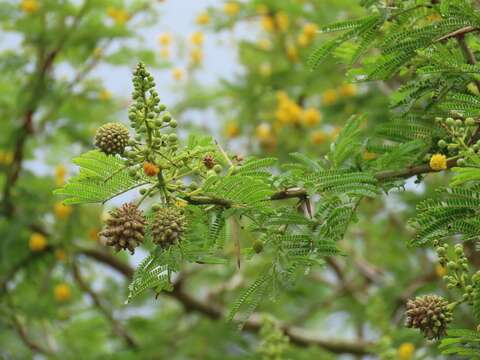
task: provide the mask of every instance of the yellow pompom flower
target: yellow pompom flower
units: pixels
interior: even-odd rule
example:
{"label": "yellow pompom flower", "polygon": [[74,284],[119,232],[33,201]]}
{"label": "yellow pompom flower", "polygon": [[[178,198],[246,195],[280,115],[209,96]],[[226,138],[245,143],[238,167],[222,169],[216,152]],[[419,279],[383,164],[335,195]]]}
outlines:
{"label": "yellow pompom flower", "polygon": [[346,97],[350,97],[355,96],[357,92],[357,88],[356,85],[352,84],[344,84],[340,87],[339,91],[340,95]]}
{"label": "yellow pompom flower", "polygon": [[170,57],[170,49],[168,47],[164,47],[160,49],[160,57],[165,60],[168,60]]}
{"label": "yellow pompom flower", "polygon": [[288,58],[291,62],[298,62],[299,60],[299,56],[297,48],[292,44],[288,44],[286,48],[286,54]]}
{"label": "yellow pompom flower", "polygon": [[70,299],[71,297],[71,290],[69,285],[65,283],[61,283],[61,284],[56,285],[54,289],[54,295],[56,300],[60,302],[64,302]]}
{"label": "yellow pompom flower", "polygon": [[172,40],[171,35],[168,33],[163,33],[158,36],[158,40],[160,44],[160,45],[165,46],[170,45]]}
{"label": "yellow pompom flower", "polygon": [[275,14],[275,21],[279,30],[283,32],[287,31],[290,23],[288,15],[285,12],[281,11]]}
{"label": "yellow pompom flower", "polygon": [[324,131],[320,130],[313,131],[310,137],[311,142],[315,145],[320,145],[324,143],[325,143],[328,137],[326,133]]}
{"label": "yellow pompom flower", "polygon": [[316,24],[312,23],[308,23],[304,25],[303,30],[303,34],[311,41],[316,36],[318,32],[318,28]]}
{"label": "yellow pompom flower", "polygon": [[319,124],[321,120],[321,114],[317,109],[313,108],[307,108],[303,113],[303,120],[302,118],[304,125],[305,125],[309,127],[313,127]]}
{"label": "yellow pompom flower", "polygon": [[12,163],[13,159],[13,153],[10,151],[6,151],[0,150],[0,165],[9,165]]}
{"label": "yellow pompom flower", "polygon": [[267,39],[262,39],[258,41],[258,44],[259,48],[265,51],[271,50],[272,46],[271,42]]}
{"label": "yellow pompom flower", "polygon": [[102,89],[99,93],[99,99],[102,101],[107,101],[111,99],[112,98],[112,94],[106,89]]}
{"label": "yellow pompom flower", "polygon": [[436,171],[443,170],[447,169],[447,159],[445,155],[436,153],[432,156],[430,160],[430,165],[431,169]]}
{"label": "yellow pompom flower", "polygon": [[199,14],[196,19],[196,23],[199,25],[208,25],[210,22],[210,17],[208,13],[207,12],[203,12]]}
{"label": "yellow pompom flower", "polygon": [[180,68],[177,67],[172,70],[172,74],[173,78],[177,81],[181,81],[183,79],[184,75],[184,71]]}
{"label": "yellow pompom flower", "polygon": [[239,134],[240,136],[240,128],[237,122],[235,121],[231,121],[227,123],[225,129],[225,133],[226,137],[231,139],[237,137]]}
{"label": "yellow pompom flower", "polygon": [[302,47],[307,47],[310,43],[310,39],[304,34],[300,34],[299,36],[298,34],[297,43]]}
{"label": "yellow pompom flower", "polygon": [[337,91],[334,89],[328,89],[323,92],[322,97],[323,104],[328,106],[333,104],[337,101],[338,97]]}
{"label": "yellow pompom flower", "polygon": [[223,9],[225,13],[226,14],[230,16],[234,16],[238,14],[240,10],[240,6],[238,3],[232,2],[227,2],[229,3],[225,3]]}
{"label": "yellow pompom flower", "polygon": [[435,272],[436,274],[439,278],[443,278],[446,274],[447,276],[447,268],[441,265],[442,264],[437,264],[435,268]]}
{"label": "yellow pompom flower", "polygon": [[190,60],[192,64],[198,64],[202,62],[203,57],[203,53],[201,49],[197,48],[193,49],[192,49],[190,53]]}
{"label": "yellow pompom flower", "polygon": [[31,251],[35,252],[39,252],[44,250],[47,246],[47,240],[45,236],[39,233],[34,233],[30,235],[29,243],[29,247]]}
{"label": "yellow pompom flower", "polygon": [[260,74],[264,77],[269,77],[272,73],[272,68],[270,64],[270,63],[265,62],[261,64],[259,70]]}
{"label": "yellow pompom flower", "polygon": [[377,158],[378,156],[378,154],[373,152],[365,151],[362,155],[363,159],[367,161],[373,160]]}
{"label": "yellow pompom flower", "polygon": [[190,41],[193,45],[200,46],[203,44],[204,40],[204,36],[203,32],[199,31],[195,31],[190,37]]}
{"label": "yellow pompom flower", "polygon": [[255,132],[256,137],[261,141],[263,140],[267,140],[271,137],[272,133],[272,130],[270,125],[266,123],[262,123],[257,126]]}
{"label": "yellow pompom flower", "polygon": [[57,218],[61,220],[63,220],[67,219],[70,215],[72,211],[72,207],[67,205],[65,205],[61,202],[56,202],[54,205],[54,213]]}
{"label": "yellow pompom flower", "polygon": [[64,183],[65,182],[66,170],[65,166],[61,165],[57,165],[55,169],[55,182],[57,186],[62,186]]}
{"label": "yellow pompom flower", "polygon": [[21,4],[20,5],[21,10],[25,13],[31,14],[36,13],[39,9],[39,4],[37,0],[22,0]]}
{"label": "yellow pompom flower", "polygon": [[434,13],[427,16],[427,21],[430,22],[440,21],[442,19],[441,15],[437,13]]}
{"label": "yellow pompom flower", "polygon": [[415,351],[415,346],[411,343],[406,342],[408,343],[403,343],[399,346],[398,351],[398,356],[399,360],[411,360]]}
{"label": "yellow pompom flower", "polygon": [[270,16],[262,16],[261,21],[261,26],[265,31],[270,32],[274,31],[275,27],[275,23],[273,18]]}
{"label": "yellow pompom flower", "polygon": [[55,257],[58,261],[62,261],[62,262],[66,260],[67,256],[66,252],[62,249],[59,249],[55,250]]}
{"label": "yellow pompom flower", "polygon": [[123,25],[124,24],[129,20],[130,16],[126,10],[112,7],[107,8],[107,15],[114,20],[115,23],[119,25]]}

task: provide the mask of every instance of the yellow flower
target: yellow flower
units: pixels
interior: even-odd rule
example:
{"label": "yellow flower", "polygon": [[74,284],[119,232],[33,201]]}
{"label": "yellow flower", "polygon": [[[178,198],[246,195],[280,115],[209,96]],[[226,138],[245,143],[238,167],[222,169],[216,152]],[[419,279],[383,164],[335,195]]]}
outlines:
{"label": "yellow flower", "polygon": [[435,268],[435,272],[436,274],[439,278],[443,278],[446,274],[447,276],[447,268],[441,265],[442,264],[437,264]]}
{"label": "yellow flower", "polygon": [[63,220],[67,219],[70,215],[72,211],[72,207],[67,205],[65,205],[61,202],[56,202],[54,205],[54,213],[57,218],[61,220]]}
{"label": "yellow flower", "polygon": [[196,19],[196,23],[199,25],[205,25],[209,24],[210,20],[209,14],[207,12],[203,12],[199,14]]}
{"label": "yellow flower", "polygon": [[170,49],[168,47],[164,47],[160,49],[160,57],[165,60],[168,60],[170,57]]}
{"label": "yellow flower", "polygon": [[102,89],[99,93],[99,99],[102,101],[107,101],[111,99],[112,98],[112,94],[106,89]]}
{"label": "yellow flower", "polygon": [[270,32],[274,31],[275,27],[275,23],[273,18],[270,16],[262,16],[261,21],[261,26],[265,31]]}
{"label": "yellow flower", "polygon": [[427,16],[427,21],[429,22],[433,22],[438,21],[442,19],[441,15],[437,13],[433,13]]}
{"label": "yellow flower", "polygon": [[313,144],[315,145],[319,145],[324,144],[328,137],[327,135],[324,131],[320,130],[315,130],[317,131],[312,132],[310,139]]}
{"label": "yellow flower", "polygon": [[158,40],[161,46],[166,46],[171,44],[171,35],[168,33],[163,33],[158,36]]}
{"label": "yellow flower", "polygon": [[279,30],[284,32],[288,30],[289,24],[289,18],[287,14],[284,12],[282,11],[275,14],[275,21]]}
{"label": "yellow flower", "polygon": [[0,150],[0,165],[9,165],[12,163],[13,159],[13,153],[10,151],[6,151]]}
{"label": "yellow flower", "polygon": [[62,249],[59,249],[55,250],[55,256],[58,261],[62,261],[62,262],[66,260],[67,256],[66,252]]}
{"label": "yellow flower", "polygon": [[39,9],[39,4],[37,0],[22,0],[21,5],[20,3],[21,10],[25,13],[31,14],[36,13]]}
{"label": "yellow flower", "polygon": [[308,23],[304,25],[303,29],[303,33],[309,40],[313,40],[313,38],[317,35],[318,31],[318,28],[316,24],[312,23]]}
{"label": "yellow flower", "polygon": [[129,20],[130,16],[127,11],[123,9],[119,9],[112,7],[108,7],[107,11],[107,15],[114,20],[116,24],[122,25],[126,23]]}
{"label": "yellow flower", "polygon": [[327,105],[331,105],[337,101],[338,96],[336,90],[332,89],[328,89],[323,92],[322,97],[323,104],[329,106]]}
{"label": "yellow flower", "polygon": [[300,34],[299,36],[298,34],[297,43],[302,47],[307,47],[310,43],[310,39],[304,34]]}
{"label": "yellow flower", "polygon": [[344,84],[340,87],[339,92],[341,96],[348,97],[355,96],[357,92],[357,89],[356,85],[352,84]]}
{"label": "yellow flower", "polygon": [[297,62],[299,61],[299,57],[297,48],[294,45],[290,44],[288,46],[287,44],[286,52],[288,59],[292,62]]}
{"label": "yellow flower", "polygon": [[226,14],[230,16],[234,16],[237,15],[240,10],[240,5],[237,3],[233,2],[229,2],[225,4],[224,5],[223,9]]}
{"label": "yellow flower", "polygon": [[399,346],[398,351],[398,356],[399,360],[411,360],[415,351],[415,346],[411,343],[403,343]]}
{"label": "yellow flower", "polygon": [[272,133],[272,130],[270,125],[266,123],[262,123],[262,124],[257,125],[255,133],[257,138],[261,141],[263,140],[267,140],[271,137]]}
{"label": "yellow flower", "polygon": [[54,295],[56,300],[60,302],[68,301],[71,297],[71,291],[69,285],[65,283],[61,283],[61,284],[56,285],[54,289]]}
{"label": "yellow flower", "polygon": [[364,160],[368,161],[376,159],[378,156],[378,154],[373,152],[365,151],[362,156]]}
{"label": "yellow flower", "polygon": [[203,58],[203,53],[201,49],[197,48],[193,49],[192,49],[190,53],[190,59],[193,64],[200,64]]}
{"label": "yellow flower", "polygon": [[313,127],[319,124],[321,120],[321,114],[317,109],[313,108],[307,108],[303,113],[303,119],[302,119],[304,124],[309,127]]}
{"label": "yellow flower", "polygon": [[57,186],[62,186],[64,183],[65,182],[66,170],[65,166],[61,165],[58,165],[55,169],[55,182]]}
{"label": "yellow flower", "polygon": [[200,46],[203,44],[204,40],[204,36],[203,32],[199,31],[195,31],[190,37],[190,41],[193,45]]}
{"label": "yellow flower", "polygon": [[269,77],[270,76],[272,72],[272,68],[270,64],[270,63],[265,62],[261,64],[259,70],[261,75],[265,77]]}
{"label": "yellow flower", "polygon": [[175,201],[175,205],[179,208],[184,208],[188,206],[188,202],[182,199],[178,199]]}
{"label": "yellow flower", "polygon": [[173,78],[177,81],[181,81],[182,80],[184,76],[184,74],[183,70],[180,68],[177,67],[172,70],[172,74]]}
{"label": "yellow flower", "polygon": [[240,133],[240,128],[237,122],[235,121],[231,121],[227,123],[225,129],[225,134],[227,138],[233,138],[237,137]]}
{"label": "yellow flower", "polygon": [[47,240],[44,235],[43,235],[39,233],[34,233],[30,235],[29,244],[29,248],[34,252],[39,252],[44,250],[47,246]]}
{"label": "yellow flower", "polygon": [[272,47],[272,46],[271,42],[267,39],[262,39],[258,41],[258,45],[260,48],[261,49],[266,51],[271,49]]}
{"label": "yellow flower", "polygon": [[430,160],[430,166],[432,170],[436,170],[436,171],[440,170],[444,170],[447,169],[447,159],[445,155],[436,153],[432,156]]}

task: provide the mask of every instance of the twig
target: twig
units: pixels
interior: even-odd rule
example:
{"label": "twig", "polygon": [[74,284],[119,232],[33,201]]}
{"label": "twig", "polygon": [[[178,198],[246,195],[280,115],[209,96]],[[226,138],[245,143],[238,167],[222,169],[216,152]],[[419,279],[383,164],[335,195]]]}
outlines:
{"label": "twig", "polygon": [[120,323],[115,319],[111,313],[102,303],[98,295],[92,290],[88,284],[82,277],[79,270],[77,265],[73,262],[72,269],[73,275],[77,283],[82,290],[89,295],[93,302],[95,306],[105,317],[111,324],[113,328],[115,333],[122,338],[129,347],[133,349],[138,349],[138,345],[132,337]]}
{"label": "twig", "polygon": [[[307,330],[298,327],[283,325],[281,327],[286,336],[290,339],[291,343],[299,347],[317,346],[336,354],[343,354],[366,355],[370,353],[373,346],[371,342],[355,341],[347,341],[321,338]],[[176,283],[172,292],[165,292],[164,295],[171,296],[182,304],[187,312],[198,312],[214,320],[218,320],[222,319],[224,313],[223,309],[197,299],[183,290],[183,280]],[[94,250],[90,250],[87,252],[81,251],[82,254],[101,262],[111,267],[128,278],[133,277],[133,269],[127,264],[122,263],[111,255],[99,254]],[[261,327],[260,317],[259,314],[253,314],[243,327],[244,331],[258,332]]]}

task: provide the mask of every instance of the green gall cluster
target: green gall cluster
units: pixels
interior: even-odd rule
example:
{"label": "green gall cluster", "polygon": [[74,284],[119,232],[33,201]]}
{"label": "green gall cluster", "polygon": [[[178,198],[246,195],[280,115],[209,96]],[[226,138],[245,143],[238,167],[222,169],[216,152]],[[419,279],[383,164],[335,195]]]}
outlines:
{"label": "green gall cluster", "polygon": [[95,138],[95,146],[103,152],[108,155],[123,154],[125,149],[128,144],[130,139],[129,134],[128,128],[123,125],[119,123],[107,123],[99,128],[96,133]]}
{"label": "green gall cluster", "polygon": [[186,229],[187,222],[183,210],[176,207],[156,207],[156,214],[152,226],[152,235],[154,243],[165,249],[180,241]]}

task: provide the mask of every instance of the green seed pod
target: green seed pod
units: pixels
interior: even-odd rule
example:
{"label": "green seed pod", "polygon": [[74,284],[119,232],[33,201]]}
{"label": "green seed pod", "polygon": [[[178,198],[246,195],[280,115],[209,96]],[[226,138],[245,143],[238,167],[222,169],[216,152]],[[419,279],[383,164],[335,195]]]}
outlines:
{"label": "green seed pod", "polygon": [[174,119],[172,119],[169,124],[171,128],[176,128],[177,126],[178,125],[176,120]]}

